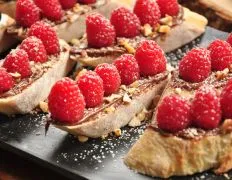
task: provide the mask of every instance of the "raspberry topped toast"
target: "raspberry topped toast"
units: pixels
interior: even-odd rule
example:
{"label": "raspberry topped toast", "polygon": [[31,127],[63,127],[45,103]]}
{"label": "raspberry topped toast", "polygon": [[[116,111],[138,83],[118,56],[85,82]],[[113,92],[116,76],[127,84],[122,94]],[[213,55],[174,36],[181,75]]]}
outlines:
{"label": "raspberry topped toast", "polygon": [[204,33],[207,21],[204,17],[188,10],[188,9],[181,7],[176,0],[161,1],[147,0],[137,0],[134,7],[134,11],[132,12],[128,9],[124,7],[117,8],[112,12],[110,20],[109,20],[98,14],[92,14],[87,17],[86,22],[86,34],[79,42],[75,42],[75,45],[71,51],[72,59],[79,61],[87,65],[96,66],[101,63],[111,63],[119,56],[125,53],[133,54],[141,41],[146,40],[155,40],[166,53],[180,47],[183,45],[188,43],[199,36]]}
{"label": "raspberry topped toast", "polygon": [[218,174],[228,172],[232,167],[232,113],[231,99],[232,75],[231,71],[232,57],[232,48],[226,41],[216,40],[206,49],[200,48],[196,48],[192,50],[180,61],[179,70],[173,71],[171,79],[164,91],[153,117],[151,125],[147,128],[142,136],[129,151],[124,160],[125,164],[130,168],[140,173],[152,176],[166,178],[173,176],[181,176],[190,175],[212,169]]}
{"label": "raspberry topped toast", "polygon": [[[147,114],[153,103],[153,98],[159,98],[167,82],[169,73],[166,69],[166,60],[164,53],[154,41],[144,41],[138,48],[136,52],[137,56],[126,54],[121,56],[115,60],[114,64],[108,64],[104,63],[97,66],[94,71],[82,70],[77,76],[75,81],[68,78],[66,78],[56,83],[56,84],[52,89],[48,99],[48,104],[52,119],[50,123],[61,129],[70,133],[76,136],[85,136],[93,138],[104,136],[129,124],[132,126],[140,125],[141,121],[145,119]],[[142,56],[148,57],[146,61],[143,61]]]}
{"label": "raspberry topped toast", "polygon": [[67,74],[72,68],[74,64],[73,62],[69,60],[69,55],[70,47],[64,40],[58,40],[55,30],[49,25],[43,22],[36,22],[29,30],[29,35],[16,49],[11,51],[1,63],[0,66],[0,113],[9,115],[16,114],[22,114],[31,112],[40,102],[46,99],[52,86],[53,86],[56,81],[67,75]]}
{"label": "raspberry topped toast", "polygon": [[8,33],[14,35],[20,39],[24,39],[27,35],[28,28],[36,22],[40,20],[50,24],[50,25],[54,27],[57,33],[59,38],[63,39],[68,42],[70,42],[75,38],[80,38],[84,34],[85,30],[85,17],[91,12],[98,12],[108,17],[113,9],[119,6],[119,5],[123,5],[127,6],[126,1],[104,0],[96,0],[90,1],[86,0],[78,1],[78,3],[74,0],[48,0],[45,4],[43,0],[17,0],[16,5],[16,9],[15,14],[16,24],[15,24],[8,28]]}

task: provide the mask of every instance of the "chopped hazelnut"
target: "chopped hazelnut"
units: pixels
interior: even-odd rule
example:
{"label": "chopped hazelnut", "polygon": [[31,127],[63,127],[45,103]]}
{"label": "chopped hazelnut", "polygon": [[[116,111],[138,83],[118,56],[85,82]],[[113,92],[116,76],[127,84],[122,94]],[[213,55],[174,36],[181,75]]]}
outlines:
{"label": "chopped hazelnut", "polygon": [[122,40],[119,42],[121,46],[122,46],[126,49],[128,53],[133,54],[135,53],[135,48],[130,45],[128,41],[129,40]]}
{"label": "chopped hazelnut", "polygon": [[115,111],[116,110],[115,107],[111,106],[107,108],[106,107],[104,111],[107,113],[110,113]]}
{"label": "chopped hazelnut", "polygon": [[74,38],[71,40],[71,44],[77,46],[81,45],[80,44],[80,41],[78,39]]}
{"label": "chopped hazelnut", "polygon": [[153,32],[153,29],[150,24],[145,24],[142,28],[142,32],[145,37],[151,36]]}
{"label": "chopped hazelnut", "polygon": [[135,88],[137,88],[139,86],[139,82],[137,81],[133,82],[130,86],[130,87]]}
{"label": "chopped hazelnut", "polygon": [[120,137],[122,133],[121,130],[122,129],[118,129],[114,130],[114,132],[115,136]]}
{"label": "chopped hazelnut", "polygon": [[121,85],[120,88],[125,91],[127,91],[127,89],[126,85]]}
{"label": "chopped hazelnut", "polygon": [[48,113],[49,112],[48,103],[41,101],[39,104],[40,109],[45,113]]}
{"label": "chopped hazelnut", "polygon": [[131,127],[136,127],[141,125],[141,121],[139,120],[137,116],[136,116],[133,118],[132,119],[129,123],[128,125]]}
{"label": "chopped hazelnut", "polygon": [[179,95],[180,95],[182,91],[181,88],[175,88],[175,93]]}
{"label": "chopped hazelnut", "polygon": [[217,80],[221,80],[227,77],[228,73],[229,73],[229,69],[227,68],[222,71],[218,71],[216,72],[216,76]]}
{"label": "chopped hazelnut", "polygon": [[123,97],[123,102],[128,104],[132,101],[128,94],[126,92]]}
{"label": "chopped hazelnut", "polygon": [[167,16],[165,17],[160,19],[160,23],[163,25],[167,25],[171,27],[173,24],[173,20],[172,16]]}
{"label": "chopped hazelnut", "polygon": [[106,135],[102,135],[101,138],[103,140],[107,138],[108,136],[108,134],[104,134]]}
{"label": "chopped hazelnut", "polygon": [[168,34],[170,33],[171,29],[169,26],[165,25],[161,25],[158,31],[159,33],[163,33]]}
{"label": "chopped hazelnut", "polygon": [[79,142],[83,143],[88,141],[89,138],[85,136],[81,136],[81,135],[77,137],[79,141]]}
{"label": "chopped hazelnut", "polygon": [[130,88],[126,90],[128,91],[127,92],[132,95],[133,94],[135,93],[136,89],[137,88]]}
{"label": "chopped hazelnut", "polygon": [[112,102],[116,99],[118,99],[122,97],[121,95],[116,94],[112,94],[112,95],[104,98],[104,101],[108,102],[106,103],[111,103]]}

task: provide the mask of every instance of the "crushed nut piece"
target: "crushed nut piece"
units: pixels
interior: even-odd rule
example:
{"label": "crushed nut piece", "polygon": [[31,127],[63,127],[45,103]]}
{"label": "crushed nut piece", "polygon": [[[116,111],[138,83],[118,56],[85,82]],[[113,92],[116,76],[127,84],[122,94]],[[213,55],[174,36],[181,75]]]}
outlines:
{"label": "crushed nut piece", "polygon": [[125,91],[127,91],[127,89],[126,85],[121,85],[120,88]]}
{"label": "crushed nut piece", "polygon": [[41,101],[39,104],[40,109],[45,113],[48,113],[49,112],[48,103]]}
{"label": "crushed nut piece", "polygon": [[226,119],[222,125],[222,128],[221,126],[222,131],[224,134],[232,132],[232,119]]}
{"label": "crushed nut piece", "polygon": [[135,118],[131,118],[133,119],[130,121],[128,125],[131,127],[137,127],[141,125],[141,121],[139,120],[137,116],[133,117]]}
{"label": "crushed nut piece", "polygon": [[139,82],[137,81],[133,82],[130,86],[130,87],[135,88],[137,88],[139,86]]}
{"label": "crushed nut piece", "polygon": [[128,41],[129,40],[123,40],[119,41],[119,44],[124,47],[127,51],[128,53],[133,54],[135,53],[135,48],[130,45]]}
{"label": "crushed nut piece", "polygon": [[106,103],[111,103],[112,102],[116,99],[118,99],[122,97],[121,95],[117,94],[112,94],[112,95],[104,98],[104,101],[108,102]]}
{"label": "crushed nut piece", "polygon": [[222,71],[218,71],[216,72],[216,76],[217,80],[221,80],[227,77],[228,73],[229,73],[229,69],[227,68]]}
{"label": "crushed nut piece", "polygon": [[171,16],[167,16],[165,17],[160,19],[160,23],[163,25],[167,25],[171,27],[173,24],[173,17]]}
{"label": "crushed nut piece", "polygon": [[77,39],[75,38],[71,40],[71,44],[77,46],[81,45],[80,44],[80,41]]}
{"label": "crushed nut piece", "polygon": [[174,90],[176,94],[180,95],[182,91],[181,88],[175,88],[175,90]]}
{"label": "crushed nut piece", "polygon": [[159,33],[163,33],[168,34],[170,33],[171,29],[169,26],[165,25],[161,25],[158,31]]}
{"label": "crushed nut piece", "polygon": [[136,89],[137,88],[130,88],[126,90],[128,91],[127,92],[132,95],[133,94],[135,93]]}
{"label": "crushed nut piece", "polygon": [[115,136],[120,137],[122,133],[121,130],[122,129],[118,129],[114,130],[114,132]]}
{"label": "crushed nut piece", "polygon": [[110,134],[104,134],[106,135],[102,135],[101,138],[102,140],[106,139],[109,135]]}
{"label": "crushed nut piece", "polygon": [[123,97],[123,102],[124,102],[128,104],[132,101],[128,94],[126,92]]}
{"label": "crushed nut piece", "polygon": [[157,24],[153,27],[154,31],[154,32],[158,32],[158,31],[160,28],[160,24]]}
{"label": "crushed nut piece", "polygon": [[148,112],[146,108],[144,108],[137,116],[137,118],[141,121],[142,121],[146,120],[147,114]]}
{"label": "crushed nut piece", "polygon": [[87,72],[89,71],[86,69],[82,69],[77,75],[75,79],[77,80],[83,75]]}
{"label": "crushed nut piece", "polygon": [[104,111],[107,113],[110,113],[115,111],[116,110],[115,107],[111,106],[107,108],[106,107]]}
{"label": "crushed nut piece", "polygon": [[153,29],[150,24],[146,24],[141,28],[143,29],[141,29],[144,36],[147,37],[152,35],[153,31]]}
{"label": "crushed nut piece", "polygon": [[85,136],[81,136],[81,135],[77,137],[79,141],[79,142],[83,143],[88,141],[89,138]]}

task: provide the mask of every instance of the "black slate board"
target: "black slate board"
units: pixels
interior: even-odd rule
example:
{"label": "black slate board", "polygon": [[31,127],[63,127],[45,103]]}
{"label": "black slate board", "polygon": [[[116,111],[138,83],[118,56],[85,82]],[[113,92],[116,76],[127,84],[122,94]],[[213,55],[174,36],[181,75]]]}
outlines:
{"label": "black slate board", "polygon": [[[46,137],[44,134],[44,124],[46,120],[46,115],[41,114],[18,116],[10,119],[4,116],[0,115],[0,148],[10,151],[24,157],[64,175],[69,178],[74,179],[125,179],[123,180],[139,179],[143,180],[152,178],[138,174],[128,169],[123,163],[123,156],[127,153],[130,148],[143,132],[146,125],[136,128],[129,128],[127,127],[122,129],[122,136],[118,138],[110,137],[104,140],[98,139],[93,139],[85,143],[80,143],[72,136],[51,126]],[[224,39],[228,35],[226,34],[208,27],[205,35],[182,48],[168,54],[167,56],[172,65],[177,65],[178,60],[181,58],[186,51],[197,45],[206,46],[211,40],[217,38]],[[181,178],[177,177],[171,179],[188,179],[192,180],[205,179],[211,180],[216,179],[225,179],[225,176],[217,176],[210,172]],[[232,171],[228,174],[232,179]]]}

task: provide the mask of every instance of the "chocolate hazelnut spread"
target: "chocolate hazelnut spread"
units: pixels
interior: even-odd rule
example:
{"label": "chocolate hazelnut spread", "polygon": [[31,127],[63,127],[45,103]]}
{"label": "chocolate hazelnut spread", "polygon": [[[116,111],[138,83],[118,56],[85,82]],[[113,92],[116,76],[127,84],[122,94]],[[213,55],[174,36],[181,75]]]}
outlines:
{"label": "chocolate hazelnut spread", "polygon": [[[34,82],[38,79],[42,77],[44,73],[46,73],[59,59],[58,55],[56,56],[53,55],[49,57],[47,62],[43,63],[35,63],[32,61],[30,62],[31,66],[32,74],[29,78],[25,78],[21,80],[18,83],[16,80],[16,83],[14,87],[8,91],[4,93],[0,94],[0,98],[8,98],[12,96],[18,95],[19,94],[28,87]],[[61,51],[64,52],[68,50],[64,48],[63,46]]]}
{"label": "chocolate hazelnut spread", "polygon": [[[125,89],[121,88],[117,94],[118,95],[120,95],[121,96],[116,98],[111,102],[105,102],[101,105],[97,107],[93,108],[86,108],[84,114],[84,118],[82,118],[77,124],[73,124],[70,126],[73,126],[88,122],[88,121],[92,121],[96,119],[100,116],[102,116],[107,113],[105,110],[110,107],[112,107],[116,109],[119,106],[124,103],[123,100],[123,95],[128,92]],[[142,93],[140,92],[145,92],[150,88],[154,86],[160,82],[166,79],[167,79],[169,73],[166,71],[164,72],[148,78],[142,78],[139,80],[138,81],[138,86],[133,94],[131,94],[131,97],[132,99],[140,94]],[[66,124],[61,124],[55,121],[51,122],[54,124],[61,125],[68,125]],[[126,88],[130,89],[130,85]]]}
{"label": "chocolate hazelnut spread", "polygon": [[[109,47],[105,47],[97,49],[89,47],[88,46],[87,40],[86,37],[82,38],[80,41],[80,45],[71,49],[71,54],[76,57],[74,58],[85,57],[99,57],[107,55],[112,55],[112,56],[116,55],[120,55],[126,53],[127,51],[121,44],[120,42],[125,41],[132,47],[136,49],[141,41],[150,39],[151,40],[155,40],[159,37],[165,35],[162,33],[158,33],[151,37],[146,37],[142,35],[136,36],[135,38],[129,39],[131,38],[126,38],[118,37],[116,40],[116,44],[113,46]],[[181,24],[184,20],[184,12],[182,7],[180,7],[180,12],[178,16],[174,17],[173,18],[173,23],[171,27],[172,28],[176,26]]]}
{"label": "chocolate hazelnut spread", "polygon": [[[41,20],[49,24],[54,27],[55,26],[66,22],[70,22],[70,23],[75,21],[82,15],[88,13],[93,10],[94,10],[99,7],[104,5],[109,1],[107,0],[98,0],[95,4],[87,5],[81,5],[77,3],[72,9],[68,10],[66,10],[64,15],[60,21],[53,21],[46,19],[48,18],[44,18]],[[13,25],[9,27],[8,27],[7,31],[9,34],[13,34],[18,36],[21,39],[25,39],[26,35],[27,37],[27,32],[28,28],[23,28],[23,27],[16,24]]]}
{"label": "chocolate hazelnut spread", "polygon": [[212,72],[210,76],[206,79],[203,81],[198,83],[194,83],[188,82],[180,78],[179,75],[178,70],[172,72],[172,79],[169,85],[173,88],[179,88],[191,91],[193,90],[197,90],[198,88],[204,84],[211,85],[218,89],[219,89],[226,85],[227,81],[232,78],[232,73],[228,73],[223,79],[218,80],[216,76],[216,73],[218,72]]}

